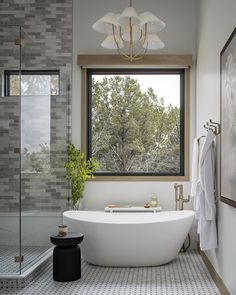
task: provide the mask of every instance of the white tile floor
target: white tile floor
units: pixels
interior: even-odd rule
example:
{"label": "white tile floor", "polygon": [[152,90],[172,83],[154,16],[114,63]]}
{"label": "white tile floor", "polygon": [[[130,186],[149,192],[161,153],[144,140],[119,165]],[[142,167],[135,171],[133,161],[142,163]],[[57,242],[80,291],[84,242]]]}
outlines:
{"label": "white tile floor", "polygon": [[64,294],[69,295],[140,295],[213,295],[220,294],[217,288],[211,278],[198,252],[193,250],[186,253],[182,253],[172,262],[166,265],[155,267],[125,268],[115,268],[101,267],[90,265],[83,261],[82,264],[82,279],[73,282],[63,283],[53,281],[52,276],[52,264],[46,265],[35,279],[35,280],[23,289],[19,290],[0,290],[0,294],[38,295],[41,294],[60,295]]}
{"label": "white tile floor", "polygon": [[[0,245],[0,273],[9,274],[18,274],[20,270],[20,264],[15,262],[14,257],[19,255],[19,246],[4,245]],[[51,246],[45,247],[47,246],[22,246],[21,250],[21,254],[24,256],[24,260],[22,264],[21,263],[21,268],[23,268],[36,259],[43,253],[51,247]]]}

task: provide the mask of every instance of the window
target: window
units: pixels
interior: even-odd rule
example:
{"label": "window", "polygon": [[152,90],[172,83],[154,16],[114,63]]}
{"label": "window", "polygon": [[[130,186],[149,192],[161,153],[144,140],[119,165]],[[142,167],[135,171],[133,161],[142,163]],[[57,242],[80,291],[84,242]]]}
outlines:
{"label": "window", "polygon": [[142,60],[132,63],[123,60],[117,55],[78,55],[78,64],[82,67],[81,116],[81,150],[85,153],[87,158],[94,156],[101,163],[96,175],[96,180],[113,181],[184,181],[189,180],[189,123],[190,67],[192,63],[192,55],[148,55]]}
{"label": "window", "polygon": [[50,71],[21,71],[21,92],[20,91],[20,86],[19,71],[5,71],[5,96],[18,96],[21,94],[21,101],[20,99],[21,107],[21,147],[23,148],[24,152],[21,157],[21,168],[24,173],[46,173],[50,171],[51,164],[50,155],[51,131],[51,102],[52,104],[51,95],[59,95],[59,71],[53,70],[55,71],[48,70]]}
{"label": "window", "polygon": [[[49,70],[45,71],[37,70],[38,71],[32,70],[28,71],[22,70],[21,73],[21,95],[48,95],[46,94],[54,95],[59,95],[59,70]],[[4,74],[5,79],[4,88],[4,96],[17,96],[20,94],[19,71],[5,71]]]}

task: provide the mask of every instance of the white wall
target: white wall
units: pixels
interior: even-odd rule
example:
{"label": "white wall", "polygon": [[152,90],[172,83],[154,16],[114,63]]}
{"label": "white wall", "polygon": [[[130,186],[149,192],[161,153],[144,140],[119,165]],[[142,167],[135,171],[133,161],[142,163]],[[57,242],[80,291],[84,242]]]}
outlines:
{"label": "white wall", "polygon": [[[128,4],[129,0],[85,0],[74,0],[74,59],[73,86],[72,119],[72,141],[78,146],[80,146],[80,73],[79,66],[76,66],[76,54],[109,54],[116,53],[103,49],[100,45],[104,38],[102,34],[96,33],[92,28],[92,24],[106,13],[110,11],[120,13]],[[157,1],[153,0],[134,0],[133,5],[138,12],[149,10],[165,21],[167,25],[165,29],[159,35],[167,47],[157,52],[157,54],[192,54],[195,59],[196,24],[195,23],[196,15],[195,0],[161,0]],[[174,182],[98,182],[94,181],[86,184],[84,202],[84,207],[91,209],[103,209],[106,204],[111,203],[138,203],[142,204],[150,199],[151,192],[156,192],[159,197],[160,204],[164,209],[171,210],[175,208],[174,193]],[[195,70],[193,66],[191,73],[191,143],[195,133]],[[190,187],[189,182],[184,182],[184,189],[185,195],[189,194]],[[188,204],[186,208],[192,205]]]}
{"label": "white wall", "polygon": [[[210,117],[220,123],[220,52],[231,33],[236,25],[236,0],[200,0],[198,10],[198,29],[196,81],[196,94],[197,134],[201,136],[204,132],[203,125]],[[236,294],[236,284],[235,273],[236,257],[235,253],[236,245],[236,209],[229,206],[219,201],[218,208],[218,222],[219,246],[216,251],[207,251],[207,254],[211,261],[225,283],[231,294]],[[217,170],[219,179],[219,150],[218,152]]]}

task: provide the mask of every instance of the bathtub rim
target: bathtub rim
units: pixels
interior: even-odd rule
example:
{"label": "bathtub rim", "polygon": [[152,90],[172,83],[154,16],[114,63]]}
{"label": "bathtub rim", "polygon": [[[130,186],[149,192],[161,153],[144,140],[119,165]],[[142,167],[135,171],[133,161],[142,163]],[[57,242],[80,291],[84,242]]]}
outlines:
{"label": "bathtub rim", "polygon": [[[63,221],[65,217],[66,218],[76,221],[94,224],[121,225],[140,225],[158,223],[163,223],[176,222],[180,220],[184,220],[190,218],[194,218],[195,214],[195,211],[191,210],[185,210],[175,211],[175,210],[156,212],[106,212],[99,210],[68,210],[63,212]],[[109,220],[105,220],[97,219],[92,220],[80,218],[77,217],[79,216],[68,216],[67,213],[71,213],[74,212],[89,212],[93,212],[102,214],[103,213],[105,215],[109,214]],[[119,214],[121,218],[122,217],[126,215],[138,217],[142,216],[148,216],[149,218],[145,220],[144,219],[140,220],[134,219],[136,220],[112,220],[112,216],[113,218],[115,214],[117,219]],[[154,218],[157,217],[161,217],[159,216],[169,212],[173,212],[180,216],[177,216],[176,218],[162,219],[164,220]]]}

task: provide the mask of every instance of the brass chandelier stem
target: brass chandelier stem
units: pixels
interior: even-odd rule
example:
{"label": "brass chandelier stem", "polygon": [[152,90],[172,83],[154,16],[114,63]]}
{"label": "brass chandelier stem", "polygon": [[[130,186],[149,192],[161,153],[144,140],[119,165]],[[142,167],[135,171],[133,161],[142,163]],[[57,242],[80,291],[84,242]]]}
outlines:
{"label": "brass chandelier stem", "polygon": [[131,20],[131,18],[129,18],[129,26],[130,36],[129,47],[130,45],[129,51],[130,61],[134,60],[133,59],[133,30]]}

